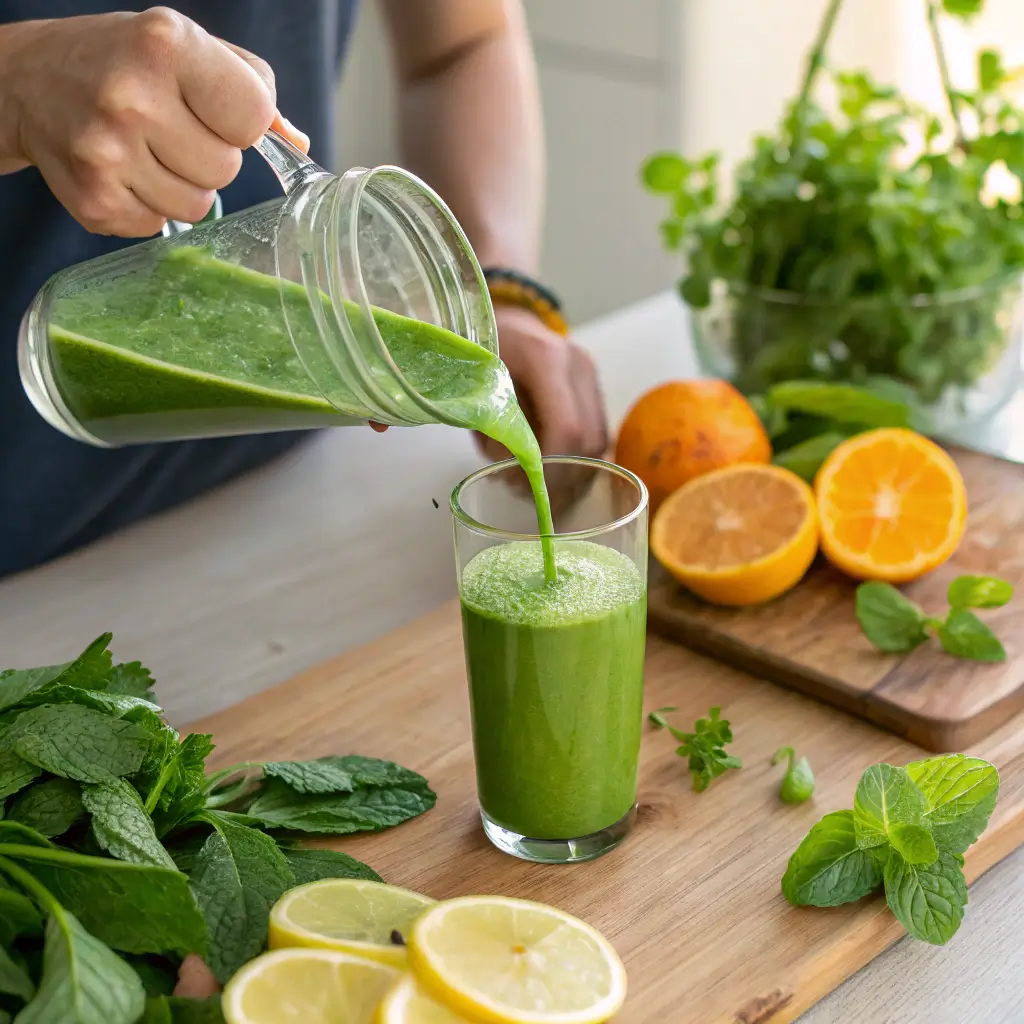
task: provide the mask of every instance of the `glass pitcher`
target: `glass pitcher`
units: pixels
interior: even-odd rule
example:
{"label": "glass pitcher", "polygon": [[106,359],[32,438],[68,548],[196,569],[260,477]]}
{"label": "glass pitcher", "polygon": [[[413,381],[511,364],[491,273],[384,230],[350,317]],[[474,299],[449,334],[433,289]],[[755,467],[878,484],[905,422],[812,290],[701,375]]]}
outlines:
{"label": "glass pitcher", "polygon": [[497,354],[497,330],[482,271],[462,230],[442,199],[414,175],[395,167],[354,168],[338,178],[323,169],[272,130],[256,146],[282,184],[285,196],[230,216],[192,226],[169,223],[163,236],[61,271],[40,290],[21,323],[18,352],[22,383],[35,408],[50,424],[77,439],[100,446],[377,422],[392,425],[453,423],[459,376],[449,370],[455,361]]}

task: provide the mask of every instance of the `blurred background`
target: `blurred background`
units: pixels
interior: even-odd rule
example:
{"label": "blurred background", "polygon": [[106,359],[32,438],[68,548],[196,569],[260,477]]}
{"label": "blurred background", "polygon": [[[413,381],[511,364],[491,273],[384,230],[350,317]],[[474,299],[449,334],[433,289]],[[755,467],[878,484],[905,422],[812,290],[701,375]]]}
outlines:
{"label": "blurred background", "polygon": [[[524,0],[540,71],[549,165],[542,277],[558,292],[577,324],[673,285],[680,268],[661,250],[656,228],[663,206],[642,192],[636,175],[643,159],[659,148],[678,149],[690,157],[713,149],[722,152],[727,167],[747,152],[752,134],[771,128],[798,87],[804,58],[827,4],[824,0]],[[919,0],[859,0],[844,6],[830,51],[834,65],[849,69],[866,66],[878,79],[899,85],[911,97],[941,110],[941,90]],[[395,162],[399,157],[392,110],[394,90],[389,70],[390,57],[375,3],[367,1],[362,7],[341,89],[337,167]],[[1024,62],[1024,1],[1000,0],[968,26],[945,18],[944,28],[952,74],[957,85],[972,83],[975,51],[983,45],[998,44],[1009,67]]]}

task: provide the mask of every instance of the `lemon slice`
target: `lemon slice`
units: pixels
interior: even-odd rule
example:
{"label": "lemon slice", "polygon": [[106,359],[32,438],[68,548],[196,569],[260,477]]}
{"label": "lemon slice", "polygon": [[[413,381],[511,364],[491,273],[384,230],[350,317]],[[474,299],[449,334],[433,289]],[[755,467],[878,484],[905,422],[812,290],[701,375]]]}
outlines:
{"label": "lemon slice", "polygon": [[438,904],[416,919],[409,937],[409,962],[416,976],[437,999],[468,1018],[490,1024],[595,1024],[609,1020],[622,1006],[626,993],[626,971],[611,944],[591,926],[553,907],[516,899],[484,896],[459,898]]}
{"label": "lemon slice", "polygon": [[339,950],[400,967],[407,964],[406,948],[393,940],[396,931],[404,940],[408,935],[413,920],[435,902],[428,897],[401,888],[361,879],[326,879],[293,888],[281,897],[270,912],[268,944],[270,948],[305,947]]}
{"label": "lemon slice", "polygon": [[469,1024],[467,1019],[435,1001],[426,991],[413,975],[407,973],[390,991],[381,1004],[374,1019],[374,1024]]}
{"label": "lemon slice", "polygon": [[396,968],[335,950],[319,949],[283,949],[261,955],[247,964],[229,981],[223,993],[222,1008],[227,1024],[371,1024],[376,1007],[401,974]]}

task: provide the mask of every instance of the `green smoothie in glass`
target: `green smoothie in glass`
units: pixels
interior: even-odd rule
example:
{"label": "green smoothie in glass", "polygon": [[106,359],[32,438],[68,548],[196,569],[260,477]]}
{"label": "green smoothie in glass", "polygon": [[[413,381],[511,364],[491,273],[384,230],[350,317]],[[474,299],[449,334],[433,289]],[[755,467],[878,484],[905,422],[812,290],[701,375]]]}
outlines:
{"label": "green smoothie in glass", "polygon": [[483,549],[463,569],[461,598],[480,803],[487,817],[502,828],[533,839],[562,840],[587,836],[613,825],[628,814],[635,803],[641,726],[646,606],[645,580],[631,558],[612,548],[583,540],[555,542],[556,582],[544,581],[539,545],[529,542],[512,542]]}

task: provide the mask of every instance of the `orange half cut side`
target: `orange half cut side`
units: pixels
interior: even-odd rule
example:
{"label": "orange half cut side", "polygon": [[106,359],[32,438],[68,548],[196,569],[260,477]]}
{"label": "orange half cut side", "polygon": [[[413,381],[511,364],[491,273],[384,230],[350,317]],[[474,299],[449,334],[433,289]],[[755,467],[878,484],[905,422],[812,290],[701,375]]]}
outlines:
{"label": "orange half cut side", "polygon": [[901,583],[912,581],[941,565],[955,552],[965,531],[967,516],[967,497],[963,479],[953,459],[939,445],[908,429],[885,428],[858,435],[840,444],[827,458],[815,480],[823,553],[842,571],[855,578]]}
{"label": "orange half cut side", "polygon": [[818,521],[813,491],[803,480],[785,468],[769,465],[742,464],[717,470],[695,479],[670,495],[658,510],[651,529],[651,548],[657,559],[683,585],[709,602],[731,606],[753,605],[769,600],[792,588],[804,576],[817,551]]}

